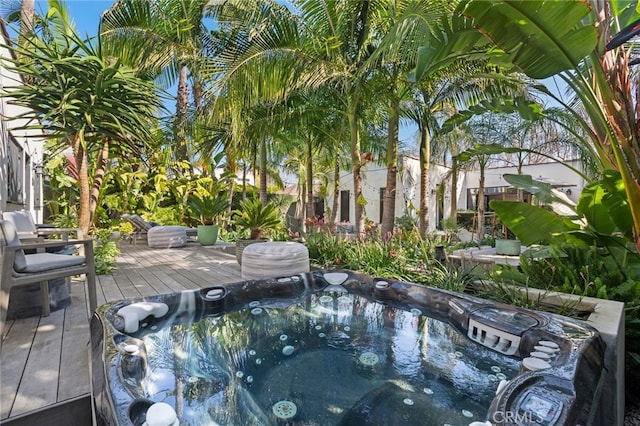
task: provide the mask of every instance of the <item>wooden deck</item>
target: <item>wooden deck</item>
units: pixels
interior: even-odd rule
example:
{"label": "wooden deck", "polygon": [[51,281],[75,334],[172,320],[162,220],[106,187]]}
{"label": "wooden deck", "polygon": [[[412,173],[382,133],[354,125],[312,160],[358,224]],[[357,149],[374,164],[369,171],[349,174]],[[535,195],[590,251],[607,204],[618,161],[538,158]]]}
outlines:
{"label": "wooden deck", "polygon": [[[19,420],[28,418],[34,411],[70,402],[81,400],[90,394],[88,355],[89,327],[85,289],[83,280],[72,281],[71,290],[72,304],[67,308],[53,312],[47,317],[33,317],[7,322],[0,358],[0,424],[34,424],[32,420]],[[194,289],[220,284],[241,281],[240,268],[233,255],[224,252],[219,245],[208,247],[189,242],[186,247],[173,249],[150,249],[144,243],[135,245],[121,243],[121,254],[117,259],[117,266],[110,275],[97,276],[98,305],[122,299]]]}

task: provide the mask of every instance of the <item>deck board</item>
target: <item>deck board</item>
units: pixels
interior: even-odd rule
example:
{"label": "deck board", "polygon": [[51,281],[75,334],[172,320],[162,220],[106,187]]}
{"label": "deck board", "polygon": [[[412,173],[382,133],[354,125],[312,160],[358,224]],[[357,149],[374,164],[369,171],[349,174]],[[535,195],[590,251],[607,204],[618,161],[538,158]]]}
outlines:
{"label": "deck board", "polygon": [[55,404],[57,400],[58,378],[59,374],[61,347],[65,309],[53,312],[47,317],[41,318],[37,330],[14,403],[11,414],[16,415],[25,413],[47,405]]}
{"label": "deck board", "polygon": [[[68,401],[76,401],[90,392],[88,356],[89,334],[89,314],[87,310],[87,296],[84,280],[74,279],[71,285],[71,305],[44,318],[36,317],[7,321],[0,359],[0,421],[18,418],[28,413]],[[128,298],[175,292],[240,281],[242,276],[234,256],[224,252],[218,247],[204,247],[191,242],[186,247],[171,249],[150,249],[143,243],[132,245],[124,242],[120,244],[121,252],[116,261],[116,267],[111,274],[98,276],[96,281],[98,305]]]}
{"label": "deck board", "polygon": [[31,344],[39,321],[39,317],[30,317],[22,320],[7,322],[8,327],[8,331],[2,347],[2,361],[0,364],[0,394],[2,397],[0,400],[0,418],[7,418],[13,406],[23,372],[27,362],[31,348]]}
{"label": "deck board", "polygon": [[62,348],[58,387],[58,401],[67,400],[90,392],[90,386],[84,374],[77,374],[89,370],[87,351],[89,328],[86,309],[83,305],[84,297],[84,284],[76,281],[72,286],[72,305],[65,310],[65,319],[62,340]]}

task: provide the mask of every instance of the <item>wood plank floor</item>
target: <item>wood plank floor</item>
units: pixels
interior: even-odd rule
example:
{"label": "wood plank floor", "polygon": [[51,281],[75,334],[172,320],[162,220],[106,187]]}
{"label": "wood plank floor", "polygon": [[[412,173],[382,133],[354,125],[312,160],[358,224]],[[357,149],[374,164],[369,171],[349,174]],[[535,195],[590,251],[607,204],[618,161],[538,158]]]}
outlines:
{"label": "wood plank floor", "polygon": [[[85,288],[83,280],[75,279],[71,285],[72,302],[69,307],[53,312],[47,317],[33,317],[7,322],[0,358],[0,422],[65,401],[71,401],[90,392],[88,359],[89,327]],[[122,242],[121,254],[117,259],[117,267],[108,275],[98,276],[97,284],[98,304],[135,297],[175,292],[241,281],[240,268],[233,255],[223,251],[220,243],[214,247],[206,247],[190,242],[186,247],[171,249],[150,249],[143,243],[132,245]]]}

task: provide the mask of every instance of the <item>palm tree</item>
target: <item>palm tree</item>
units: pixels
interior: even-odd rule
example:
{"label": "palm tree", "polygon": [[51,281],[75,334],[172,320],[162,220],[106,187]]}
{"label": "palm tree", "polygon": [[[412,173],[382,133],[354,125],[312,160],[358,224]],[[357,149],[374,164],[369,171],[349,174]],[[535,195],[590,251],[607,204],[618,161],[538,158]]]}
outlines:
{"label": "palm tree", "polygon": [[[381,230],[384,236],[393,230],[395,213],[398,143],[398,132],[401,115],[412,115],[411,111],[402,111],[402,104],[410,103],[413,92],[416,88],[415,84],[408,81],[409,75],[415,65],[417,48],[425,43],[432,24],[441,20],[446,13],[451,13],[456,2],[433,0],[428,1],[393,2],[378,18],[378,29],[383,35],[378,48],[374,51],[370,61],[375,64],[376,75],[381,81],[381,91],[388,108],[386,160],[387,174]],[[420,148],[421,157],[427,165],[430,161],[429,153]],[[426,205],[421,211],[421,217],[429,217]],[[421,141],[427,133],[421,132]],[[423,181],[421,186],[428,185],[428,181]],[[423,226],[427,226],[425,220]]]}
{"label": "palm tree", "polygon": [[187,140],[194,135],[188,131],[188,122],[195,122],[189,118],[190,113],[189,76],[193,80],[194,108],[191,114],[199,114],[203,104],[203,79],[207,69],[206,52],[214,49],[214,41],[202,21],[206,0],[124,0],[117,2],[103,14],[100,25],[100,32],[110,53],[115,55],[128,64],[146,71],[166,87],[177,80],[176,107],[173,130],[175,160],[179,162],[187,162],[191,159]]}
{"label": "palm tree", "polygon": [[149,136],[149,132],[153,127],[153,112],[160,107],[152,83],[137,76],[135,71],[103,55],[100,44],[96,47],[88,40],[81,39],[74,30],[64,5],[55,3],[48,12],[46,21],[41,21],[42,31],[40,39],[34,38],[28,40],[25,47],[15,46],[17,59],[6,59],[16,73],[29,76],[32,82],[18,87],[4,87],[11,95],[13,103],[25,107],[27,111],[19,117],[26,119],[28,128],[45,128],[49,133],[53,150],[59,152],[70,146],[76,163],[79,189],[78,214],[79,227],[88,235],[99,196],[99,190],[104,178],[111,148],[135,153]]}
{"label": "palm tree", "polygon": [[[228,50],[220,56],[226,59],[224,77],[221,81],[221,87],[227,87],[231,79],[242,79],[244,86],[237,98],[250,102],[286,96],[297,88],[316,88],[322,86],[330,88],[342,97],[344,107],[336,108],[344,111],[349,120],[350,140],[350,151],[354,180],[354,196],[359,199],[362,189],[361,160],[362,128],[361,119],[365,100],[369,97],[367,90],[371,67],[367,60],[371,55],[377,35],[372,21],[376,15],[385,9],[387,3],[381,2],[359,1],[318,2],[314,0],[300,0],[293,3],[295,14],[282,5],[269,1],[260,3],[237,0],[216,5],[216,16],[223,22],[235,22],[229,28],[246,28],[235,33],[243,36],[244,40],[228,44]],[[355,211],[357,232],[362,232],[364,225],[364,212],[361,204],[356,203]]]}
{"label": "palm tree", "polygon": [[[471,140],[474,147],[480,145],[488,145],[500,139],[500,118],[498,114],[487,113],[476,117],[464,125],[463,128],[466,138]],[[485,224],[485,171],[492,161],[491,154],[487,154],[479,153],[473,156],[468,156],[463,152],[457,158],[462,162],[475,161],[479,169],[480,174],[477,195],[477,202],[476,207],[477,213],[476,228],[471,231],[477,233],[480,241],[484,236]]]}

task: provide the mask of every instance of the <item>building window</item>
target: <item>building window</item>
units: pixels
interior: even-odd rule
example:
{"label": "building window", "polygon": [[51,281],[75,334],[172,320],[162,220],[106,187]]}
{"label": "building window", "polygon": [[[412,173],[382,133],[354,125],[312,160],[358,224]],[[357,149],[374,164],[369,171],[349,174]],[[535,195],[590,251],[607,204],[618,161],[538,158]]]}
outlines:
{"label": "building window", "polygon": [[23,190],[24,180],[24,150],[12,137],[9,144],[8,179],[8,187],[7,198],[9,202],[19,204],[24,204]]}
{"label": "building window", "polygon": [[379,222],[382,223],[384,211],[384,200],[386,191],[386,187],[381,187],[379,191],[380,200],[379,209]]}
{"label": "building window", "polygon": [[350,218],[350,191],[346,190],[342,190],[344,191],[340,191],[340,222],[349,222]]}

